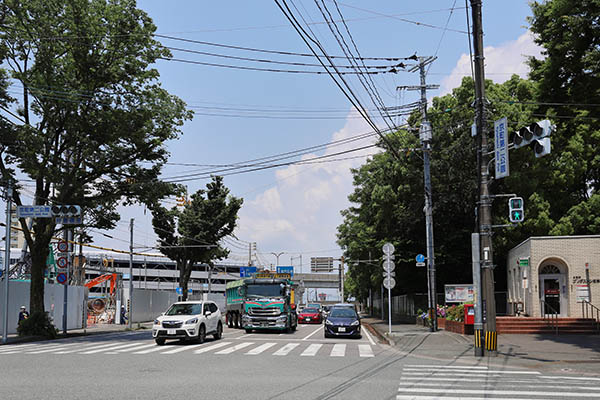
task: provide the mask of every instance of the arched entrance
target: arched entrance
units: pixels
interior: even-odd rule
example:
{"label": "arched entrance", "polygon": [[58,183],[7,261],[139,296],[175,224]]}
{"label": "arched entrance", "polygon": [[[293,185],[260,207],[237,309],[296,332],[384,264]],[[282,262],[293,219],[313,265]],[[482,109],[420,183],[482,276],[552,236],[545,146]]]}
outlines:
{"label": "arched entrance", "polygon": [[568,298],[567,275],[567,267],[559,261],[555,260],[546,260],[541,265],[538,273],[539,277],[540,301],[542,305],[542,312],[545,314],[557,314],[557,316],[568,317]]}

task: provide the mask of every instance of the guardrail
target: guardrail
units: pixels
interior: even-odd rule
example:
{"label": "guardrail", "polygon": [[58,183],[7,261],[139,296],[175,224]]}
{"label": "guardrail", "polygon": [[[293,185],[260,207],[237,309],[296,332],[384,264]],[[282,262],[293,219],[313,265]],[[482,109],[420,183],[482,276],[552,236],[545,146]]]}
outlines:
{"label": "guardrail", "polygon": [[582,316],[585,318],[590,318],[595,320],[596,331],[597,330],[600,334],[600,308],[597,307],[592,304],[588,301],[583,299],[582,304]]}
{"label": "guardrail", "polygon": [[[549,304],[544,301],[545,300],[540,300],[541,308],[541,314],[544,320],[552,326],[555,331],[555,333],[557,336],[559,332],[558,317],[559,313]],[[545,312],[548,308],[551,312]]]}

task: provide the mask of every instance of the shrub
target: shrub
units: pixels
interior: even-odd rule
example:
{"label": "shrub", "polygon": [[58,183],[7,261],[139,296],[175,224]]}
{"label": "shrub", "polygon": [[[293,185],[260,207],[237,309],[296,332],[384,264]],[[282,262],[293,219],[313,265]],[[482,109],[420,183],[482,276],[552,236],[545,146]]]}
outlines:
{"label": "shrub", "polygon": [[454,305],[448,308],[447,311],[447,315],[446,319],[452,321],[464,322],[464,305],[462,304],[460,305]]}
{"label": "shrub", "polygon": [[20,321],[17,330],[19,336],[41,336],[52,339],[56,337],[58,332],[52,323],[47,312],[33,312],[28,319]]}
{"label": "shrub", "polygon": [[448,307],[444,306],[437,305],[437,317],[442,318],[446,318],[447,312],[447,308]]}

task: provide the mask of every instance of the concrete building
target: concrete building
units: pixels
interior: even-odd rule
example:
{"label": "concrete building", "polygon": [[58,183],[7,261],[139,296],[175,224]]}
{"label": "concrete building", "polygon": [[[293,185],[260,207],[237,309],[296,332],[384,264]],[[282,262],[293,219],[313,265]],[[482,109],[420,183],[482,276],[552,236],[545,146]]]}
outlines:
{"label": "concrete building", "polygon": [[539,317],[548,314],[556,314],[561,317],[570,317],[575,318],[584,316],[584,300],[600,308],[600,235],[591,235],[587,236],[560,236],[532,237],[510,250],[507,261],[509,314]]}

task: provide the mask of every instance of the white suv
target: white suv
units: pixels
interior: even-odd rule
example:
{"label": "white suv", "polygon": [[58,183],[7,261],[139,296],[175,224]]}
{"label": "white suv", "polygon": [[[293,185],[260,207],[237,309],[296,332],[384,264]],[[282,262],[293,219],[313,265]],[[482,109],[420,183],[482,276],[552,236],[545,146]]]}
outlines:
{"label": "white suv", "polygon": [[169,309],[155,320],[153,325],[152,332],[153,337],[158,345],[163,345],[167,339],[195,340],[199,343],[203,343],[207,334],[212,334],[216,341],[222,337],[223,326],[221,319],[221,313],[216,304],[211,301],[185,301],[172,304]]}

